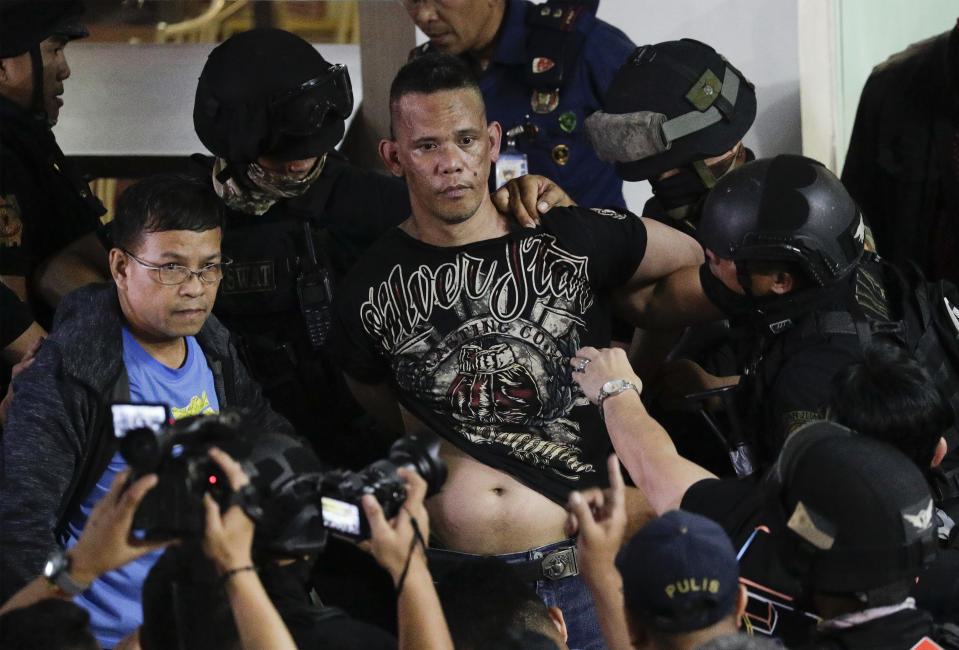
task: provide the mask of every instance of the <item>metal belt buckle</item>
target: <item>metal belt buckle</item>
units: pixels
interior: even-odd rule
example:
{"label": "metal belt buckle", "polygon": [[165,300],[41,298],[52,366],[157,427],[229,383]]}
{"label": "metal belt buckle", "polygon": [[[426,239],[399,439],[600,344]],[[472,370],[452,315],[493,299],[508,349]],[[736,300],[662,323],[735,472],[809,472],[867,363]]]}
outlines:
{"label": "metal belt buckle", "polygon": [[576,547],[569,547],[550,552],[543,556],[541,562],[542,572],[544,577],[551,580],[557,580],[568,577],[575,576],[579,574]]}

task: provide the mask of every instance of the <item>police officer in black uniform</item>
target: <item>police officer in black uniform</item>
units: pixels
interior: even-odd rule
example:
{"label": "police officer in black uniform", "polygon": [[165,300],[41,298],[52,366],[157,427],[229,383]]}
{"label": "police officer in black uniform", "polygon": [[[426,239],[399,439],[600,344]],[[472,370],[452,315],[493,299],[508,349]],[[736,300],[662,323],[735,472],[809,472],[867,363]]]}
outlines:
{"label": "police officer in black uniform", "polygon": [[755,442],[760,459],[772,460],[790,432],[808,421],[821,418],[829,393],[828,383],[834,374],[857,359],[862,344],[855,328],[833,332],[830,314],[864,322],[892,320],[881,269],[873,257],[864,258],[865,227],[859,210],[836,177],[816,161],[798,156],[783,155],[748,163],[720,180],[706,198],[697,236],[706,249],[707,261],[700,269],[697,280],[705,296],[730,319],[751,352],[745,360],[737,397],[738,411]]}
{"label": "police officer in black uniform", "polygon": [[351,166],[334,148],[344,134],[344,122],[354,108],[350,80],[346,67],[329,63],[306,41],[280,29],[256,29],[233,36],[212,51],[200,76],[194,108],[194,124],[200,140],[215,156],[211,175],[214,186],[229,209],[222,251],[234,261],[227,270],[213,311],[235,334],[242,354],[273,405],[313,442],[324,462],[353,465],[364,463],[386,451],[373,436],[339,374],[323,353],[336,279],[348,269],[355,255],[389,227],[403,221],[410,212],[404,183]]}
{"label": "police officer in black uniform", "polygon": [[[48,327],[54,303],[68,291],[89,281],[109,278],[106,252],[96,234],[104,209],[69,159],[65,158],[50,129],[58,118],[64,81],[70,73],[63,51],[68,41],[89,35],[79,21],[84,6],[79,1],[4,0],[0,5],[0,129],[0,265],[0,278],[24,300],[28,299],[39,322]],[[58,272],[55,278],[35,277],[43,265],[60,252]],[[40,293],[51,305],[43,305]]]}
{"label": "police officer in black uniform", "polygon": [[676,227],[694,236],[706,194],[722,176],[753,157],[742,144],[742,139],[754,121],[757,107],[754,87],[739,70],[707,44],[690,38],[638,47],[619,69],[607,90],[604,111],[598,111],[586,119],[585,127],[591,144],[601,160],[615,164],[617,175],[627,181],[649,181],[655,194],[644,206],[643,215]]}
{"label": "police officer in black uniform", "polygon": [[959,648],[959,627],[953,624],[937,624],[930,613],[916,607],[909,595],[922,569],[936,557],[937,549],[933,499],[925,479],[913,462],[897,450],[877,440],[854,434],[840,425],[824,422],[804,427],[786,444],[764,485],[774,509],[781,509],[781,521],[786,525],[772,532],[778,557],[801,590],[794,604],[822,616],[812,640],[801,648],[916,648],[924,640],[938,643],[926,647]]}

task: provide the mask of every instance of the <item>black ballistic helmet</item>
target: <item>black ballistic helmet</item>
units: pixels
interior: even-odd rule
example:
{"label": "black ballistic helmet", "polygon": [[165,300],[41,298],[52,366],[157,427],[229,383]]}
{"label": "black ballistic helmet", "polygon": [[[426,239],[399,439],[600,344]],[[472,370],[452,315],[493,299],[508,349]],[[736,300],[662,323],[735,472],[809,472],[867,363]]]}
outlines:
{"label": "black ballistic helmet", "polygon": [[344,133],[344,122],[352,111],[354,98],[346,66],[330,64],[308,42],[293,34],[279,29],[261,28],[234,35],[212,50],[200,75],[194,104],[194,125],[198,137],[210,151],[232,163],[246,164],[266,154],[286,160],[300,159],[323,155],[333,149]]}
{"label": "black ballistic helmet", "polygon": [[665,171],[725,153],[741,140],[753,123],[756,113],[756,98],[753,86],[740,72],[710,46],[691,38],[638,47],[613,78],[605,97],[605,111],[610,114],[647,112],[664,116],[665,122],[655,121],[656,138],[661,139],[665,150],[631,161],[616,162],[617,174],[626,181],[638,181],[654,178]]}
{"label": "black ballistic helmet", "polygon": [[836,423],[823,421],[807,424],[789,437],[767,479],[770,497],[782,507],[787,527],[777,537],[779,556],[809,592],[857,595],[871,607],[895,603],[905,598],[918,572],[935,557],[937,549],[934,507],[928,483],[914,462],[886,443],[858,434]]}
{"label": "black ballistic helmet", "polygon": [[323,523],[319,497],[322,478],[321,464],[311,449],[301,441],[282,433],[264,432],[258,435],[245,464],[248,469],[252,467],[250,481],[255,486],[262,514],[256,523],[254,549],[257,554],[278,557],[294,557],[317,554],[324,549],[327,537]]}
{"label": "black ballistic helmet", "polygon": [[864,223],[859,209],[837,177],[815,160],[795,155],[780,155],[773,158],[752,161],[732,171],[719,180],[707,197],[698,230],[700,243],[721,258],[736,261],[742,273],[750,261],[778,262],[796,262],[812,281],[821,287],[844,277],[855,268],[864,250]]}
{"label": "black ballistic helmet", "polygon": [[27,52],[52,35],[62,35],[69,40],[86,37],[90,34],[79,21],[85,6],[78,0],[0,0],[0,58],[14,57]]}

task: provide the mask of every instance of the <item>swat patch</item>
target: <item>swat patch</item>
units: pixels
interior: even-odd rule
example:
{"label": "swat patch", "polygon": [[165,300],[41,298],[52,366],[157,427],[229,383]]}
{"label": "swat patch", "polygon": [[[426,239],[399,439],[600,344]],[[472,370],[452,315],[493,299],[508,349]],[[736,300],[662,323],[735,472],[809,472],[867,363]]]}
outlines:
{"label": "swat patch", "polygon": [[14,194],[9,194],[5,196],[0,196],[0,246],[5,247],[13,247],[22,245],[22,236],[23,226],[21,212],[18,202]]}
{"label": "swat patch", "polygon": [[223,268],[224,274],[220,290],[224,294],[233,294],[257,292],[270,292],[276,289],[274,264],[272,260],[265,260],[240,263],[236,262]]}

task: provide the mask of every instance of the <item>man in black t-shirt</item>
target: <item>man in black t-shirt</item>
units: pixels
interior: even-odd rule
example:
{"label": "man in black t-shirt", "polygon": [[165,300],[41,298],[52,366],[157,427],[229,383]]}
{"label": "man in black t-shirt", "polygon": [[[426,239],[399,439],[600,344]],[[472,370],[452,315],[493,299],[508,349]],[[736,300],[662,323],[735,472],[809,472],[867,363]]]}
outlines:
{"label": "man in black t-shirt", "polygon": [[337,299],[337,338],[333,348],[360,400],[398,431],[401,427],[398,399],[408,419],[419,419],[441,434],[450,475],[442,491],[429,502],[432,528],[447,560],[459,553],[508,555],[530,581],[537,580],[547,605],[559,605],[568,620],[571,647],[594,647],[602,641],[582,584],[571,601],[568,593],[546,596],[545,582],[576,576],[575,556],[564,532],[566,497],[571,489],[604,484],[608,438],[598,414],[575,389],[568,372],[568,358],[583,343],[606,345],[609,340],[609,308],[616,296],[702,258],[701,250],[691,238],[660,224],[647,224],[626,212],[553,208],[537,229],[518,229],[491,204],[487,184],[490,164],[498,156],[501,126],[486,121],[481,94],[468,68],[454,56],[442,55],[414,59],[399,72],[390,91],[393,139],[380,142],[381,156],[393,174],[407,179],[412,216],[374,245],[353,269]]}

